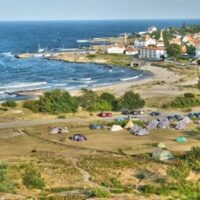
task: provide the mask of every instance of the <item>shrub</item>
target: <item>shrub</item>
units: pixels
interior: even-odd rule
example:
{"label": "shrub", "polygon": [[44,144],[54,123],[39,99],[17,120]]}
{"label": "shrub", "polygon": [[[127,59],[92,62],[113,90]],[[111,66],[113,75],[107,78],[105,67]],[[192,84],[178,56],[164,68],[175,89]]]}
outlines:
{"label": "shrub", "polygon": [[195,98],[195,95],[192,93],[185,93],[184,96],[186,98]]}
{"label": "shrub", "polygon": [[52,90],[54,91],[46,92],[38,101],[30,100],[26,101],[23,106],[35,112],[41,112],[54,114],[63,113],[67,113],[76,112],[78,109],[78,104],[75,98],[71,97],[69,93],[65,91],[57,90]]}
{"label": "shrub", "polygon": [[200,104],[200,99],[198,98],[189,98],[181,97],[177,97],[171,104],[172,107],[179,108],[189,108],[195,106],[199,106]]}
{"label": "shrub", "polygon": [[193,147],[190,151],[186,153],[185,158],[188,163],[192,168],[192,169],[199,170],[200,168],[200,147]]}
{"label": "shrub", "polygon": [[25,170],[25,174],[24,172],[22,179],[23,177],[23,183],[26,187],[36,189],[43,189],[45,186],[45,182],[43,178],[42,179],[41,174],[36,171],[36,169],[29,167]]}
{"label": "shrub", "polygon": [[100,100],[102,101],[92,103],[88,108],[87,110],[91,112],[94,111],[111,111],[112,109],[112,105],[108,102],[104,100]]}
{"label": "shrub", "polygon": [[114,95],[113,95],[109,93],[105,92],[101,94],[100,99],[103,100],[107,101],[112,106],[112,110],[115,111],[118,109],[118,102]]}
{"label": "shrub", "polygon": [[59,114],[58,119],[65,119],[67,117],[64,115],[60,115]]}
{"label": "shrub", "polygon": [[6,107],[15,108],[17,105],[15,101],[13,100],[9,100],[5,101],[3,104],[2,102],[2,106]]}
{"label": "shrub", "polygon": [[130,110],[142,108],[145,106],[145,101],[141,98],[139,94],[136,94],[131,91],[127,92],[126,92],[123,97],[122,96],[120,100],[123,107]]}
{"label": "shrub", "polygon": [[109,198],[110,196],[111,195],[109,191],[104,189],[98,188],[94,189],[90,192],[90,197],[105,198]]}
{"label": "shrub", "polygon": [[15,192],[15,186],[10,180],[8,176],[8,165],[5,163],[0,163],[0,192],[4,192],[11,193]]}

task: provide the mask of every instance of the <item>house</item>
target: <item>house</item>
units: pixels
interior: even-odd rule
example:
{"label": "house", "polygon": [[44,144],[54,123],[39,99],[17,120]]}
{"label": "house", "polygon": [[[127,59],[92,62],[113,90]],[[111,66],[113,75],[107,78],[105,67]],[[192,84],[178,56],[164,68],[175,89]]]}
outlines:
{"label": "house", "polygon": [[150,38],[152,37],[145,36],[145,38],[140,39],[136,39],[134,44],[135,48],[140,48],[149,46],[153,46],[157,44],[156,39]]}
{"label": "house", "polygon": [[163,47],[144,47],[140,49],[139,50],[139,57],[140,59],[155,60],[162,60],[162,56],[166,57],[167,56],[167,52],[165,48]]}
{"label": "house", "polygon": [[124,45],[123,44],[115,43],[115,44],[108,47],[107,52],[109,54],[124,54],[124,53],[126,49]]}
{"label": "house", "polygon": [[138,49],[137,49],[133,46],[128,46],[126,49],[125,54],[128,55],[137,55],[139,53]]}
{"label": "house", "polygon": [[182,42],[188,44],[189,45],[193,45],[194,47],[194,40],[195,40],[193,35],[189,34],[187,35],[186,35],[182,38]]}

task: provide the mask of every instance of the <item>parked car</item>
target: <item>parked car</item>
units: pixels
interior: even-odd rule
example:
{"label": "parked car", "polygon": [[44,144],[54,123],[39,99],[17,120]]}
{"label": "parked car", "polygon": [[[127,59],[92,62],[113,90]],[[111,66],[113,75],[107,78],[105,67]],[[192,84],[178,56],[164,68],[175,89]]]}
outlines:
{"label": "parked car", "polygon": [[153,116],[160,116],[162,114],[160,112],[154,111],[156,112],[151,112],[150,115]]}
{"label": "parked car", "polygon": [[135,115],[143,115],[145,113],[143,111],[137,110],[135,111],[131,111],[130,114]]}
{"label": "parked car", "polygon": [[100,113],[96,116],[103,117],[112,117],[114,115],[111,113],[107,113],[104,112]]}
{"label": "parked car", "polygon": [[128,111],[122,111],[122,113],[120,114],[125,115],[130,115],[130,112]]}
{"label": "parked car", "polygon": [[183,120],[183,117],[177,114],[173,116],[175,117],[174,118],[179,121]]}

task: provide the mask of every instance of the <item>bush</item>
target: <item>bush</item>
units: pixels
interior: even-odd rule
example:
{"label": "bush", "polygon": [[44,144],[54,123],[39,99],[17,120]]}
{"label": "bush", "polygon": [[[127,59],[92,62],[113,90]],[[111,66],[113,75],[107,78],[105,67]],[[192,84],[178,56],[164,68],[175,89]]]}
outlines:
{"label": "bush", "polygon": [[30,100],[26,101],[23,106],[35,112],[41,112],[54,114],[63,113],[67,113],[76,112],[78,109],[78,104],[75,98],[71,97],[69,93],[65,91],[57,90],[52,90],[54,91],[46,92],[38,101]]}
{"label": "bush", "polygon": [[25,172],[22,178],[23,178],[23,184],[27,187],[33,189],[43,189],[45,186],[45,182],[43,178],[42,179],[41,174],[36,171],[36,169],[29,167],[25,170]]}
{"label": "bush", "polygon": [[122,98],[121,96],[120,102],[121,100],[121,105],[124,106],[122,107],[130,110],[142,108],[145,106],[145,101],[141,98],[139,94],[136,94],[131,91],[127,92],[126,92]]}
{"label": "bush", "polygon": [[200,99],[198,98],[191,98],[181,97],[177,97],[171,104],[172,107],[179,108],[189,108],[195,106],[199,106],[200,104]]}
{"label": "bush", "polygon": [[98,102],[95,102],[89,106],[87,110],[91,112],[100,111],[111,111],[112,109],[112,105],[108,102],[104,100],[102,100]]}
{"label": "bush", "polygon": [[13,100],[9,100],[5,101],[3,104],[2,102],[2,106],[6,107],[15,108],[17,105],[15,101]]}
{"label": "bush", "polygon": [[97,189],[93,189],[90,193],[90,197],[105,198],[109,198],[111,194],[110,193],[109,191],[104,189],[96,188]]}
{"label": "bush", "polygon": [[105,92],[101,94],[100,99],[103,100],[107,101],[112,106],[112,110],[115,111],[118,109],[118,102],[114,95],[113,95],[109,93]]}
{"label": "bush", "polygon": [[8,165],[5,163],[0,163],[0,192],[4,192],[11,193],[15,192],[15,186],[10,180],[8,176]]}
{"label": "bush", "polygon": [[195,95],[192,93],[185,93],[184,96],[186,98],[195,98]]}
{"label": "bush", "polygon": [[197,170],[199,170],[200,168],[200,147],[193,147],[190,151],[186,153],[185,158],[185,159],[188,163],[192,169]]}

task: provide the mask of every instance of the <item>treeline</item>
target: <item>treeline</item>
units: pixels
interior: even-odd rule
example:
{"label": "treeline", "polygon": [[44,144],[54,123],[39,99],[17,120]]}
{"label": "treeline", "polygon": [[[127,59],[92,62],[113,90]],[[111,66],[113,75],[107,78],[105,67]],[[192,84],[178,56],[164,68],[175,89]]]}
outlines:
{"label": "treeline", "polygon": [[23,107],[31,110],[34,112],[38,112],[55,114],[66,113],[73,113],[77,112],[79,107],[82,107],[82,109],[90,112],[105,111],[119,111],[123,109],[131,110],[136,109],[143,108],[145,105],[145,101],[141,98],[139,94],[134,93],[131,91],[126,92],[122,97],[118,98],[111,94],[107,92],[103,93],[99,95],[95,92],[91,90],[83,89],[82,91],[82,95],[78,97],[73,97],[66,91],[59,90],[55,90],[47,92],[37,100],[28,100],[24,102]]}

